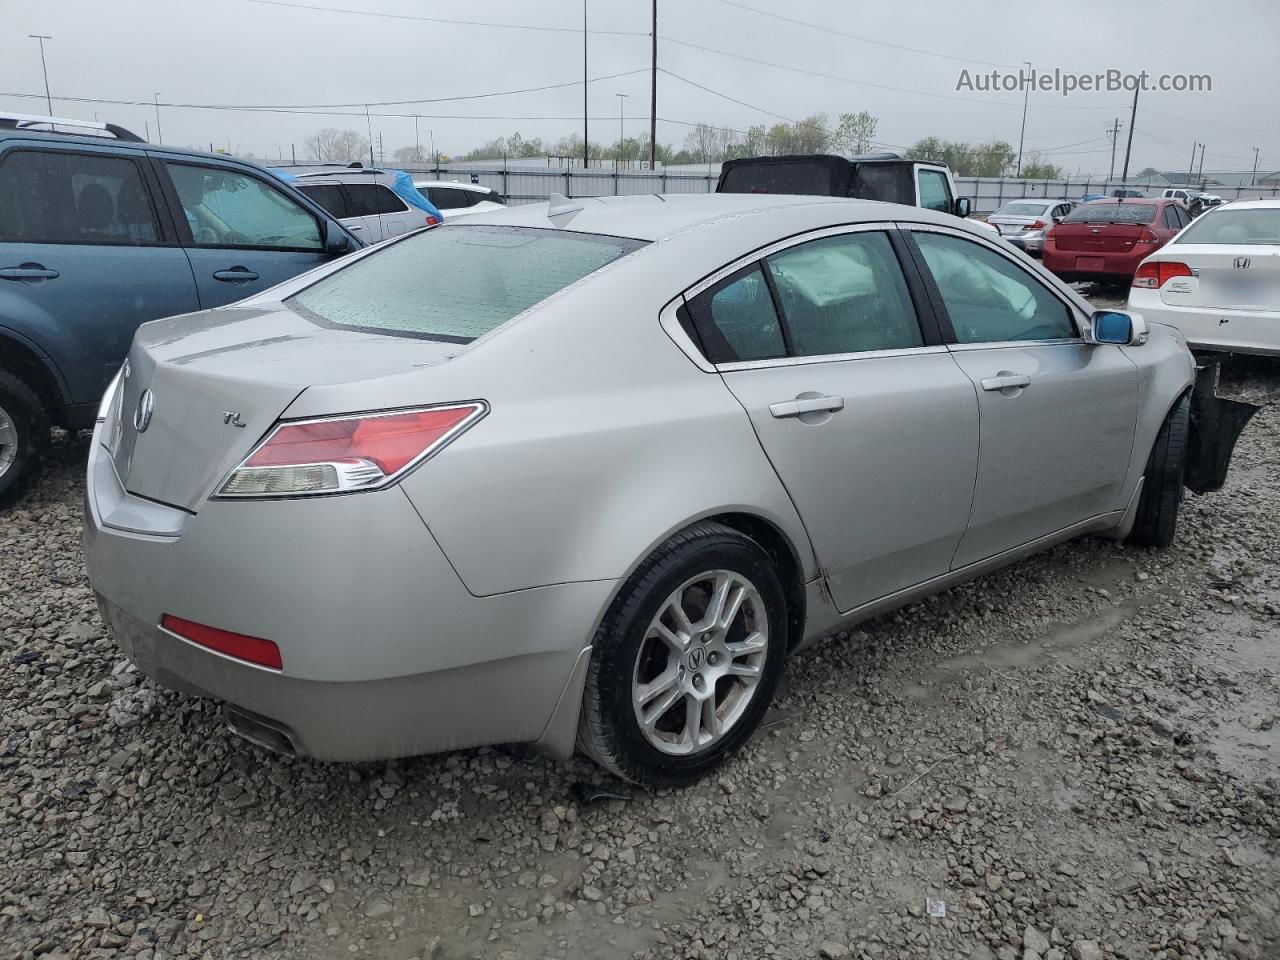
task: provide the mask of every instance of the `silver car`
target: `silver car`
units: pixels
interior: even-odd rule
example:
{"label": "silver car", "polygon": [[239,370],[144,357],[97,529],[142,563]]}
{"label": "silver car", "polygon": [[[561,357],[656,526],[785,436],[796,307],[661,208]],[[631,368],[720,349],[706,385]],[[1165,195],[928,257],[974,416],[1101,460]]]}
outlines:
{"label": "silver car", "polygon": [[161,684],[223,700],[232,730],[272,749],[333,760],[368,760],[502,742],[530,742],[564,758],[577,747],[620,776],[648,785],[690,782],[740,747],[765,716],[788,654],[826,634],[1079,535],[1096,533],[1159,546],[1171,541],[1182,488],[1220,485],[1239,426],[1235,405],[1217,400],[1176,331],[1126,313],[1102,312],[997,240],[947,214],[877,202],[757,195],[563,199],[464,218],[354,255],[235,305],[143,325],[99,418],[88,467],[86,557],[103,616],[124,652]]}
{"label": "silver car", "polygon": [[987,222],[996,228],[1003,239],[1032,255],[1039,255],[1043,250],[1045,232],[1064,218],[1077,204],[1073,201],[1062,199],[1021,199],[1005,203],[987,218]]}

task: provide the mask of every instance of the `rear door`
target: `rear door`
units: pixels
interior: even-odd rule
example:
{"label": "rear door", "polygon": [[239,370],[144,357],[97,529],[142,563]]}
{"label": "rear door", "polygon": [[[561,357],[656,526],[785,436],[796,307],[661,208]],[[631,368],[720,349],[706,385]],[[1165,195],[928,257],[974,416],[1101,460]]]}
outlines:
{"label": "rear door", "polygon": [[340,221],[349,230],[366,242],[366,225],[363,217],[356,217],[351,215],[345,190],[340,182],[316,182],[310,177],[295,184],[297,189]]}
{"label": "rear door", "polygon": [[1138,381],[1136,368],[1118,346],[1085,344],[1073,308],[1043,281],[991,245],[944,228],[915,226],[911,229],[922,269],[927,270],[942,329],[953,341],[950,352],[976,388],[981,419],[980,455],[972,514],[954,559],[956,568],[981,560],[1122,507],[1121,492],[1128,470],[1137,416]]}
{"label": "rear door", "polygon": [[837,607],[843,612],[944,573],[966,528],[977,465],[978,411],[974,388],[941,343],[921,289],[910,290],[891,228],[882,225],[824,231],[790,240],[696,292],[687,306],[705,351],[749,415],[764,450],[792,498],[807,529]]}
{"label": "rear door", "polygon": [[367,182],[342,184],[347,199],[349,214],[365,226],[362,236],[366,243],[377,243],[389,237],[382,214],[386,206],[379,194],[379,190],[384,188],[377,184]]}
{"label": "rear door", "polygon": [[157,157],[155,167],[163,182],[195,279],[201,307],[206,309],[225,305],[259,292],[333,258],[324,250],[325,222],[274,184],[268,175],[257,175],[242,168],[201,159]]}
{"label": "rear door", "polygon": [[16,330],[50,356],[63,377],[72,403],[95,403],[125,357],[135,331],[141,323],[199,309],[192,271],[171,227],[161,215],[145,154],[134,152],[40,142],[8,141],[0,160],[0,326]]}

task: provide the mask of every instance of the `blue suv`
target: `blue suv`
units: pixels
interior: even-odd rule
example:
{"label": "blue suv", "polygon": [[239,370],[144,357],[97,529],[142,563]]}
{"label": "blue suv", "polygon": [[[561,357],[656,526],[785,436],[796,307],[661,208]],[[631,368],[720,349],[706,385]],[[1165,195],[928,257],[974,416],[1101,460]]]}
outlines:
{"label": "blue suv", "polygon": [[[93,425],[100,397],[126,355],[136,328],[148,320],[229,304],[361,247],[361,241],[315,202],[258,166],[223,156],[150,144],[118,125],[0,113],[0,507],[14,501],[38,468],[54,425],[72,430]],[[73,134],[52,130],[56,127],[93,128],[93,133]]]}

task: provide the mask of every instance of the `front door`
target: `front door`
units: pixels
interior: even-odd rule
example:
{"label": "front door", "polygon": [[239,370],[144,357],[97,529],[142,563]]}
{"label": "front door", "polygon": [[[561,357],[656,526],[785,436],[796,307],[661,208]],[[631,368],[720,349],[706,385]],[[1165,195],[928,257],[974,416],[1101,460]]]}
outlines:
{"label": "front door", "polygon": [[202,162],[167,160],[160,166],[172,185],[171,200],[194,275],[202,309],[217,307],[251,296],[331,259],[324,249],[324,226],[321,220],[267,180],[238,168]]}
{"label": "front door", "polygon": [[943,318],[954,330],[952,355],[976,388],[981,418],[979,465],[971,518],[952,565],[961,567],[1125,506],[1119,501],[1130,460],[1137,415],[1138,387],[1137,369],[1118,346],[1085,344],[1070,305],[1049,287],[1005,254],[958,234],[917,229],[913,235],[940,296]]}
{"label": "front door", "polygon": [[165,235],[158,218],[143,156],[116,152],[30,144],[7,149],[0,161],[0,325],[18,330],[54,360],[74,403],[95,403],[125,358],[136,328],[143,322],[199,309],[191,269],[175,237]]}
{"label": "front door", "polygon": [[789,246],[728,276],[690,301],[690,310],[705,349],[750,417],[763,448],[793,500],[806,527],[838,609],[846,611],[946,572],[968,519],[977,464],[978,414],[973,386],[935,336],[926,337],[888,232],[882,228],[832,234]]}

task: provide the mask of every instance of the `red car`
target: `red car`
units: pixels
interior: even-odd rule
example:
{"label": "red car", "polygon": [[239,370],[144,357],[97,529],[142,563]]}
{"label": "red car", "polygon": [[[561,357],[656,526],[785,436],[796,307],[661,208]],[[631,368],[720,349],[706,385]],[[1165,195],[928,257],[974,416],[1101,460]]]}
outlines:
{"label": "red car", "polygon": [[1066,281],[1129,282],[1143,259],[1162,246],[1191,221],[1190,215],[1178,201],[1160,198],[1106,198],[1082,204],[1044,235],[1043,265]]}

